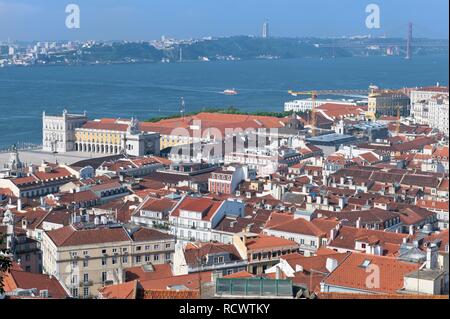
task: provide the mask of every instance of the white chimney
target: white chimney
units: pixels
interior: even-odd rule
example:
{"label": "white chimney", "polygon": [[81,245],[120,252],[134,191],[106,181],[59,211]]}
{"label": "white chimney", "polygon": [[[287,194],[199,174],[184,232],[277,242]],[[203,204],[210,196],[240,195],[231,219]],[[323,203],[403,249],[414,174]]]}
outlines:
{"label": "white chimney", "polygon": [[17,201],[17,209],[18,211],[22,211],[22,199],[19,197]]}
{"label": "white chimney", "polygon": [[338,261],[335,259],[331,258],[327,258],[326,263],[326,268],[330,273],[334,271],[337,267],[338,265]]}
{"label": "white chimney", "polygon": [[316,198],[316,202],[319,206],[322,202],[322,200],[321,196],[317,196]]}
{"label": "white chimney", "polygon": [[358,217],[357,221],[356,222],[356,228],[361,228],[361,217]]}
{"label": "white chimney", "polygon": [[411,225],[409,227],[409,235],[412,235],[410,236],[414,235],[414,227],[415,226]]}
{"label": "white chimney", "polygon": [[324,186],[328,186],[328,179],[326,175],[323,175],[322,180]]}
{"label": "white chimney", "polygon": [[334,228],[333,227],[330,231],[330,239],[331,241],[335,239],[337,235],[338,230]]}
{"label": "white chimney", "polygon": [[340,209],[343,209],[345,206],[345,201],[343,197],[340,197],[339,200],[338,204]]}

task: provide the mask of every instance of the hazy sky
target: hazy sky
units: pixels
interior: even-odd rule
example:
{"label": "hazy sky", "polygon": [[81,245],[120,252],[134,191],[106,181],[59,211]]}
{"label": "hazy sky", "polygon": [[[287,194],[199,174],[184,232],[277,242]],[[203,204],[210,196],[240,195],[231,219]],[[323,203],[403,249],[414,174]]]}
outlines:
{"label": "hazy sky", "polygon": [[[409,20],[414,23],[415,36],[439,38],[448,38],[448,16],[449,0],[253,0],[0,0],[0,40],[73,40],[99,39],[108,40],[147,40],[159,38],[163,34],[170,37],[184,38],[210,36],[247,35],[260,35],[264,19],[269,19],[271,36],[318,36],[318,37],[369,34],[405,37]],[[379,4],[381,11],[381,30],[368,30],[365,25],[367,14],[365,10],[367,5],[372,3]],[[78,4],[81,11],[81,28],[68,30],[65,26],[66,15],[65,8],[70,3]]]}

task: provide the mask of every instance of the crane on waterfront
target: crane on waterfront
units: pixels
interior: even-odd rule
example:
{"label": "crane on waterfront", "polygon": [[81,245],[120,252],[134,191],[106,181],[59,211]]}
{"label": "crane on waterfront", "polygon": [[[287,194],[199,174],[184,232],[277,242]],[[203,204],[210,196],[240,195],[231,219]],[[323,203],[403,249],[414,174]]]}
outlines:
{"label": "crane on waterfront", "polygon": [[310,96],[312,102],[311,113],[311,117],[309,120],[309,124],[311,127],[311,132],[314,137],[316,134],[317,119],[316,114],[316,101],[318,96],[321,95],[360,95],[367,96],[370,92],[367,90],[362,90],[358,89],[356,90],[321,90],[299,91],[289,90],[288,93],[293,96],[306,95]]}

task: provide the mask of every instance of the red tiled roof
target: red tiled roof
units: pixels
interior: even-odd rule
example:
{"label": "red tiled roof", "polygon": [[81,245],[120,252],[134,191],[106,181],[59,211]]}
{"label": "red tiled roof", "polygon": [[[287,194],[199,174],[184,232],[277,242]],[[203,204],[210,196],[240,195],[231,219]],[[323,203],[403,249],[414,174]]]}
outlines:
{"label": "red tiled roof", "polygon": [[136,299],[138,280],[127,282],[120,284],[106,286],[99,289],[99,293],[103,299]]}
{"label": "red tiled roof", "polygon": [[125,280],[128,281],[137,280],[141,281],[159,279],[171,277],[173,276],[172,270],[170,264],[152,264],[151,271],[147,270],[140,266],[138,267],[125,268]]}
{"label": "red tiled roof", "polygon": [[131,233],[130,237],[136,242],[149,241],[170,240],[175,238],[171,235],[167,234],[154,229],[146,228],[141,227],[137,230]]}
{"label": "red tiled roof", "polygon": [[[379,244],[383,247],[385,255],[392,255],[397,253],[404,239],[409,236],[406,234],[402,234],[398,233],[388,232],[377,230],[371,230],[363,228],[357,228],[345,226],[342,226],[338,232],[335,239],[330,242],[328,246],[333,247],[351,250],[355,250],[355,242],[357,241],[371,243],[377,242]],[[390,244],[388,246],[385,244]]]}
{"label": "red tiled roof", "polygon": [[187,265],[197,266],[198,262],[198,259],[207,256],[211,254],[221,254],[225,253],[230,255],[231,260],[242,260],[239,253],[234,245],[230,244],[208,243],[202,243],[198,246],[194,245],[190,245],[186,246],[184,253],[185,258]]}
{"label": "red tiled roof", "polygon": [[443,201],[423,200],[418,200],[417,202],[417,206],[427,209],[432,210],[436,210],[449,211],[449,205],[448,201]]}
{"label": "red tiled roof", "polygon": [[224,202],[220,201],[214,201],[210,199],[205,198],[201,198],[185,197],[182,201],[172,213],[171,211],[171,216],[178,217],[180,216],[180,211],[183,210],[198,212],[202,212],[202,220],[210,220],[214,215],[220,206]]}
{"label": "red tiled roof", "polygon": [[84,229],[77,230],[71,225],[54,230],[48,231],[46,233],[55,244],[57,246],[73,246],[95,244],[99,244],[115,242],[123,242],[130,241],[130,238],[123,227],[117,228],[106,228]]}
{"label": "red tiled roof", "polygon": [[229,275],[224,276],[223,278],[250,278],[254,277],[254,275],[245,270],[237,272],[236,272]]}
{"label": "red tiled roof", "polygon": [[298,218],[293,220],[280,224],[273,226],[269,228],[271,230],[290,233],[301,234],[305,235],[321,237],[326,235],[326,232],[322,230],[311,222],[308,221],[302,218]]}
{"label": "red tiled roof", "polygon": [[198,290],[183,290],[179,291],[167,290],[157,289],[153,289],[151,290],[147,290],[144,295],[144,299],[169,299],[173,300],[178,299],[186,300],[195,299],[199,299],[200,297],[200,291]]}
{"label": "red tiled roof", "polygon": [[256,238],[248,240],[246,244],[248,250],[259,250],[270,249],[280,247],[291,247],[298,246],[296,242],[290,240],[277,237],[273,236],[261,235],[261,234],[256,237]]}
{"label": "red tiled roof", "polygon": [[[328,285],[332,285],[376,293],[394,293],[403,288],[405,275],[418,269],[419,264],[409,263],[403,262],[391,257],[378,256],[356,253],[352,253],[323,281]],[[379,275],[379,285],[367,285],[368,276],[370,275],[362,265],[366,260],[370,262],[369,265],[375,266]]]}
{"label": "red tiled roof", "polygon": [[163,290],[167,290],[171,287],[176,286],[183,286],[190,290],[195,290],[199,289],[200,283],[207,283],[212,281],[212,272],[210,271],[208,272],[195,273],[186,275],[174,276],[164,278],[147,280],[141,281],[141,284],[144,290],[155,290],[159,289]]}
{"label": "red tiled roof", "polygon": [[47,275],[28,272],[16,269],[11,269],[9,273],[4,273],[4,286],[5,291],[9,292],[13,291],[18,288],[23,289],[30,289],[35,288],[39,290],[48,290],[49,294],[49,298],[62,299],[68,297],[68,295],[57,279],[54,278]]}

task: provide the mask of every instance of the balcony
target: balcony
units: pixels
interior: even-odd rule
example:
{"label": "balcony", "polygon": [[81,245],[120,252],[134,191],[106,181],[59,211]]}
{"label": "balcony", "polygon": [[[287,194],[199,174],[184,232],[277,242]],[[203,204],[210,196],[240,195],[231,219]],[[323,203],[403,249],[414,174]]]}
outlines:
{"label": "balcony", "polygon": [[214,263],[210,265],[202,265],[194,267],[189,267],[189,272],[197,272],[208,271],[224,269],[228,268],[243,267],[247,267],[247,261],[238,260],[237,261],[233,261],[220,263]]}
{"label": "balcony", "polygon": [[92,280],[89,280],[85,282],[80,282],[79,285],[81,287],[88,287],[93,285],[94,284]]}

